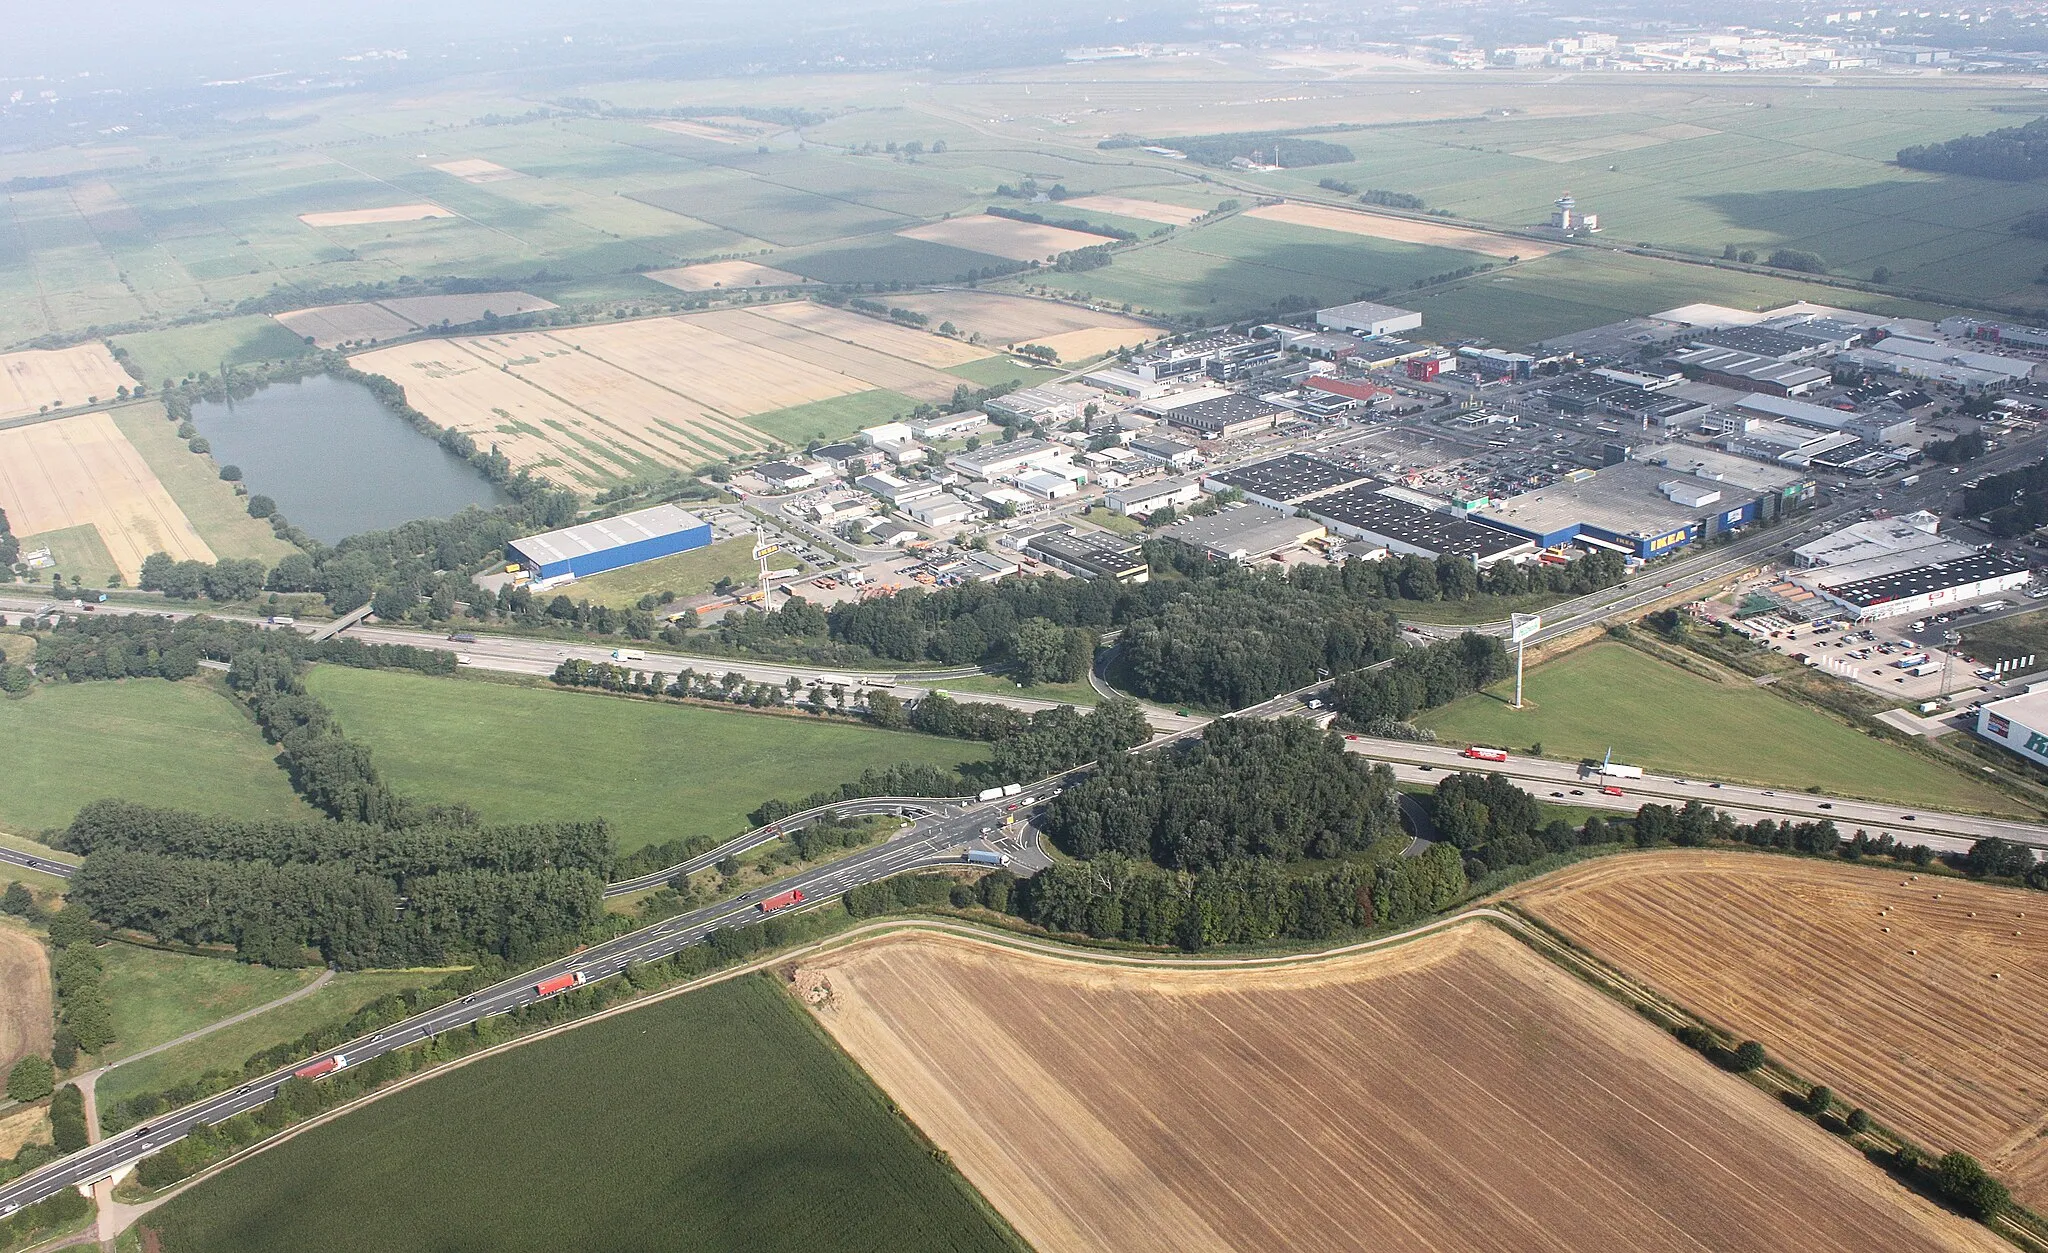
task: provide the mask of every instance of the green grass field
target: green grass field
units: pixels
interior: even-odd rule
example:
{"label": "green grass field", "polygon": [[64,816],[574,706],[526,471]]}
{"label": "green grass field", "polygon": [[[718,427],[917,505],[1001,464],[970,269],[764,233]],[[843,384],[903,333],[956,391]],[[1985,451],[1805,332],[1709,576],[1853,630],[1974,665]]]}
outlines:
{"label": "green grass field", "polygon": [[951,692],[1015,695],[1019,697],[1068,703],[1080,707],[1093,706],[1100,697],[1091,685],[1084,680],[1071,683],[1044,683],[1021,688],[1011,679],[998,675],[976,675],[934,681],[933,686]]}
{"label": "green grass field", "polygon": [[747,424],[795,448],[802,448],[812,439],[836,439],[863,428],[907,417],[919,402],[894,391],[880,389],[841,396],[756,415],[745,419]]}
{"label": "green grass field", "polygon": [[24,834],[67,824],[81,804],[108,797],[242,817],[309,817],[257,729],[223,696],[198,681],[131,680],[40,686],[24,699],[0,701],[0,743],[7,745],[5,770],[0,770],[0,823]]}
{"label": "green grass field", "polygon": [[131,1055],[297,990],[314,980],[318,970],[281,970],[220,958],[182,955],[125,944],[111,944],[100,950],[105,967],[105,987],[112,1010],[116,1041],[98,1060],[102,1062]]}
{"label": "green grass field", "polygon": [[2048,613],[2037,611],[2002,619],[1963,631],[1963,648],[1982,665],[1995,665],[2003,661],[2031,656],[2036,658],[2035,668],[2048,666]]}
{"label": "green grass field", "polygon": [[574,599],[621,607],[631,607],[647,594],[669,590],[684,598],[711,591],[720,578],[729,577],[738,582],[758,582],[759,565],[752,557],[753,541],[737,537],[702,548],[579,579],[563,591]]}
{"label": "green grass field", "polygon": [[231,485],[219,479],[218,470],[209,458],[192,453],[176,436],[177,427],[165,419],[160,405],[148,404],[115,409],[113,419],[218,558],[253,558],[272,565],[297,549],[275,535],[267,522],[250,517],[245,498],[237,495]]}
{"label": "green grass field", "polygon": [[167,1253],[343,1253],[408,1253],[422,1249],[503,1253],[745,1249],[761,1253],[888,1253],[1022,1249],[961,1178],[929,1153],[881,1094],[766,976],[722,983],[468,1065],[303,1134],[193,1189],[143,1219]]}
{"label": "green grass field", "polygon": [[130,354],[151,390],[194,373],[218,373],[222,365],[235,366],[296,357],[315,351],[304,340],[267,316],[248,315],[118,337],[113,341]]}
{"label": "green grass field", "polygon": [[1861,733],[1832,718],[1761,689],[1739,675],[1719,683],[1663,663],[1623,644],[1601,642],[1582,648],[1527,672],[1524,710],[1511,709],[1513,681],[1419,716],[1415,721],[1450,740],[1506,746],[1521,751],[1539,742],[1548,758],[1599,759],[1612,747],[1614,759],[1658,771],[1789,788],[1817,786],[1830,793],[1968,811],[2010,811],[2013,803],[1989,787],[1927,759]]}
{"label": "green grass field", "polygon": [[793,800],[855,778],[866,768],[913,762],[951,767],[981,754],[980,745],[798,716],[771,716],[705,707],[628,701],[587,693],[321,666],[312,671],[308,685],[332,709],[349,737],[370,746],[383,777],[410,796],[468,803],[492,821],[606,817],[624,850],[686,836],[735,834],[746,827],[745,815],[770,798]]}
{"label": "green grass field", "polygon": [[88,586],[107,587],[119,576],[119,567],[95,525],[87,524],[19,537],[22,554],[48,549],[54,564],[48,567],[30,571],[26,579],[29,584],[41,583],[47,585],[53,574],[63,574],[69,583],[82,579]]}
{"label": "green grass field", "polygon": [[997,355],[948,367],[945,372],[959,376],[977,387],[990,387],[1014,383],[1026,387],[1055,377],[1063,371],[1047,367],[1028,365],[1017,359],[1006,355]]}
{"label": "green grass field", "polygon": [[[143,1059],[116,1067],[97,1082],[96,1095],[102,1106],[109,1107],[126,1098],[193,1080],[212,1070],[240,1068],[249,1057],[265,1049],[295,1041],[309,1031],[344,1022],[360,1008],[388,994],[436,982],[446,972],[428,971],[372,971],[339,973],[325,986],[295,1001]],[[268,972],[274,974],[306,974],[309,979],[314,972]],[[236,1011],[227,1010],[209,1020],[214,1021]],[[117,997],[114,1011],[122,1012]]]}

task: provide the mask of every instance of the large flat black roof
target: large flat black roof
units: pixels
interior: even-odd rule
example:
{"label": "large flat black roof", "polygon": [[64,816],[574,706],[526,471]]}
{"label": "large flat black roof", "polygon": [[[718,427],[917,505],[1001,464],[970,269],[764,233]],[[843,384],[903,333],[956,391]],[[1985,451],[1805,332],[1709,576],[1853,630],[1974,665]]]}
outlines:
{"label": "large flat black roof", "polygon": [[1166,423],[1201,430],[1218,430],[1233,423],[1270,417],[1285,412],[1283,408],[1249,395],[1231,394],[1196,402],[1167,411]]}
{"label": "large flat black roof", "polygon": [[1948,561],[1839,585],[1829,590],[1832,596],[1860,608],[2027,571],[2030,565],[2024,560],[2001,552],[1987,551]]}
{"label": "large flat black roof", "polygon": [[1319,493],[1363,482],[1370,478],[1366,473],[1317,458],[1296,454],[1287,454],[1269,460],[1236,467],[1210,475],[1211,479],[1259,497],[1287,504],[1297,503]]}
{"label": "large flat black roof", "polygon": [[1498,527],[1422,507],[1381,493],[1370,484],[1356,486],[1313,500],[1306,505],[1312,514],[1439,555],[1447,553],[1482,561],[1532,544],[1531,539]]}

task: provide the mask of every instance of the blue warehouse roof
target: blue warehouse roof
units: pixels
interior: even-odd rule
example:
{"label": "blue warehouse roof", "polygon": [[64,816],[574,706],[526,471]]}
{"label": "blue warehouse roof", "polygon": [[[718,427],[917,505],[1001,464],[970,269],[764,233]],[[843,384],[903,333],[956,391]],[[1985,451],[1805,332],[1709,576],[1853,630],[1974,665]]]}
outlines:
{"label": "blue warehouse roof", "polygon": [[702,519],[673,505],[665,504],[512,541],[510,545],[523,557],[545,567],[597,553],[706,527]]}

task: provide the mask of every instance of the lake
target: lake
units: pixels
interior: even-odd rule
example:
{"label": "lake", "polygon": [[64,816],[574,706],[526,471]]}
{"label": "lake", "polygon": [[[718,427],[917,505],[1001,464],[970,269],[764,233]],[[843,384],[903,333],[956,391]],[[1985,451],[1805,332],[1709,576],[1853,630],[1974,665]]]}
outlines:
{"label": "lake", "polygon": [[219,464],[239,466],[250,493],[270,496],[288,520],[322,542],[333,543],[351,535],[390,528],[417,518],[450,516],[468,505],[494,506],[508,498],[474,468],[385,408],[370,391],[359,384],[318,374],[295,383],[274,383],[241,400],[196,403],[191,419]]}

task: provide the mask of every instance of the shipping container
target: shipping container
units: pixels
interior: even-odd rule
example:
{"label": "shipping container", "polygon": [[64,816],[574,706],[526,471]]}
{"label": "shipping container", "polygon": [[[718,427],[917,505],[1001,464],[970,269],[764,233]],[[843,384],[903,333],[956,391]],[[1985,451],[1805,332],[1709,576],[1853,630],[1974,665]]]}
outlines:
{"label": "shipping container", "polygon": [[992,866],[1000,866],[1008,864],[1010,858],[1005,854],[989,850],[977,850],[967,850],[963,857],[963,861],[970,864]]}
{"label": "shipping container", "polygon": [[758,907],[762,914],[770,913],[804,902],[807,898],[802,889],[791,889],[763,899]]}
{"label": "shipping container", "polygon": [[336,1054],[331,1057],[322,1059],[301,1067],[294,1071],[295,1077],[306,1079],[315,1079],[345,1068],[348,1062],[344,1054]]}
{"label": "shipping container", "polygon": [[581,985],[587,981],[583,971],[573,971],[541,981],[534,986],[537,994],[544,997],[553,995]]}

